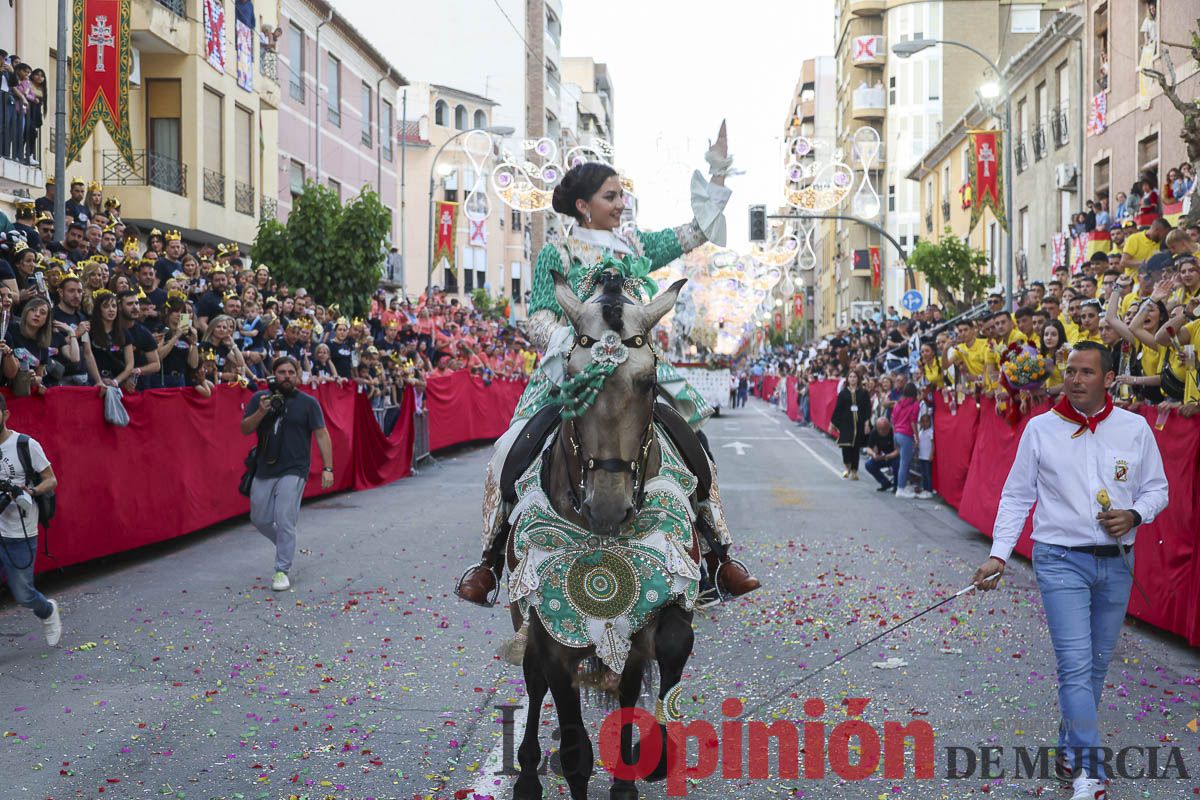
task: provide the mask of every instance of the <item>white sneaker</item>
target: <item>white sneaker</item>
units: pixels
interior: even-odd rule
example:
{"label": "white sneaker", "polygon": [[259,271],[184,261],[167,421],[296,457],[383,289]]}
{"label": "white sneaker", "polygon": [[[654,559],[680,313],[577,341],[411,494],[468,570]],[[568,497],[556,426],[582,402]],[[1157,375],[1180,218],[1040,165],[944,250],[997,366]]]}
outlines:
{"label": "white sneaker", "polygon": [[53,647],[57,645],[60,640],[62,633],[62,625],[57,602],[52,599],[49,601],[53,608],[52,613],[47,619],[43,620],[44,630],[47,645]]}
{"label": "white sneaker", "polygon": [[286,572],[276,571],[273,576],[272,589],[276,591],[284,591],[290,589],[290,581]]}
{"label": "white sneaker", "polygon": [[896,493],[896,497],[900,498],[913,499],[917,497],[917,496],[913,489],[909,487],[905,487],[904,489],[898,489]]}
{"label": "white sneaker", "polygon": [[933,497],[933,493],[922,490],[923,491],[919,491],[915,494],[916,499],[929,499]]}
{"label": "white sneaker", "polygon": [[1073,794],[1070,800],[1106,800],[1107,794],[1104,782],[1087,776],[1086,774],[1082,774],[1073,780]]}

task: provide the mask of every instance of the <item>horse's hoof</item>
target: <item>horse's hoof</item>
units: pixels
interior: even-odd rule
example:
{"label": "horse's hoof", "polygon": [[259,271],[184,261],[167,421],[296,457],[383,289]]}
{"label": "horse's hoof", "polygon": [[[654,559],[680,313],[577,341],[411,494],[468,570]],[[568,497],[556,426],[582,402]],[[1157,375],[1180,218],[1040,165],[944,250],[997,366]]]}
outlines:
{"label": "horse's hoof", "polygon": [[513,794],[513,800],[542,800],[543,795],[542,790],[542,786],[536,776],[532,776],[521,775],[514,785]]}
{"label": "horse's hoof", "polygon": [[630,783],[618,784],[614,783],[610,790],[610,800],[638,800],[639,793],[635,785]]}

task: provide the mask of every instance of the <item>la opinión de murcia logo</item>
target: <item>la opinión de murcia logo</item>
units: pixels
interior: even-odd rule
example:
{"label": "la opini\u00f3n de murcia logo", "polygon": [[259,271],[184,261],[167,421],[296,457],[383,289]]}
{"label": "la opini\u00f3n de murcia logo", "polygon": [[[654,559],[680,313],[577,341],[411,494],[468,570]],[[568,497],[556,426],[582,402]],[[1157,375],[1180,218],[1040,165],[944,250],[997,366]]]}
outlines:
{"label": "la opini\u00f3n de murcia logo", "polygon": [[[849,718],[833,726],[821,720],[828,708],[821,698],[808,698],[803,705],[806,721],[779,719],[769,722],[739,719],[745,706],[738,698],[727,698],[720,706],[724,718],[716,725],[706,720],[670,721],[665,724],[666,794],[671,797],[685,797],[689,782],[712,778],[735,780],[795,779],[860,781],[879,774],[891,781],[936,779],[936,737],[932,725],[924,720],[884,721],[880,727],[860,718],[871,700],[851,697],[841,701]],[[606,770],[618,780],[644,780],[655,768],[664,749],[663,730],[652,713],[637,707],[614,710],[603,719],[598,736],[599,756]],[[1047,780],[1053,777],[1054,747],[945,746],[942,779]],[[1150,747],[1099,748],[1094,759],[1112,775],[1127,780],[1190,779],[1180,747]],[[514,717],[520,706],[499,704],[503,734],[502,768],[495,775],[519,775],[514,759]],[[632,724],[641,743],[638,763],[625,763],[620,750],[621,729]],[[547,756],[540,769],[562,773],[553,753]],[[1081,754],[1074,754],[1071,763],[1082,763]]]}

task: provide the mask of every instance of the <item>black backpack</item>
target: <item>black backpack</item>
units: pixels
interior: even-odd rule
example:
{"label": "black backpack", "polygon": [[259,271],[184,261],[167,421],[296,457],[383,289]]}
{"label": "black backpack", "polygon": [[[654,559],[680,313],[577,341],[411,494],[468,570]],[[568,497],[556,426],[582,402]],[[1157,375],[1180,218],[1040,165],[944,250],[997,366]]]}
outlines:
{"label": "black backpack", "polygon": [[[26,485],[35,485],[37,473],[33,468],[30,450],[30,436],[20,433],[17,443],[18,456],[25,474]],[[56,499],[54,491],[33,497],[39,513],[39,523],[48,530],[56,510]]]}

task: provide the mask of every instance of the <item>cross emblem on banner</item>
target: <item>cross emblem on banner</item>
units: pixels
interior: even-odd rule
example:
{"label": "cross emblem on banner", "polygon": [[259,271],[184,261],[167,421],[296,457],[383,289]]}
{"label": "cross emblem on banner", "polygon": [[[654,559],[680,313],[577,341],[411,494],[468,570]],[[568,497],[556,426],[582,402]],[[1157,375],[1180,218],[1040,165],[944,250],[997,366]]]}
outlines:
{"label": "cross emblem on banner", "polygon": [[985,142],[979,148],[978,160],[982,166],[984,177],[991,177],[990,164],[996,161],[996,157],[990,145]]}
{"label": "cross emblem on banner", "polygon": [[96,48],[96,72],[105,72],[105,47],[115,47],[115,40],[111,26],[106,15],[97,15],[90,29],[87,45]]}
{"label": "cross emblem on banner", "polygon": [[857,60],[865,58],[875,58],[876,40],[873,36],[871,37],[862,37],[855,40],[856,49],[854,59]]}
{"label": "cross emblem on banner", "polygon": [[473,220],[470,221],[471,227],[469,239],[473,240],[481,240],[485,238],[485,227],[486,219],[477,221]]}

